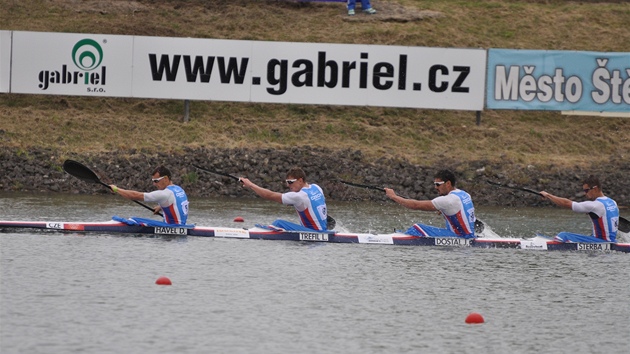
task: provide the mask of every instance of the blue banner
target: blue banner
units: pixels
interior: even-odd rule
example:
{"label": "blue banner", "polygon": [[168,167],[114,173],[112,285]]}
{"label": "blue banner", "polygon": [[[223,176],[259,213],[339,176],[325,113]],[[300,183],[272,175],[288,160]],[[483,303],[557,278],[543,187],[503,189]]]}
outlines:
{"label": "blue banner", "polygon": [[488,54],[487,91],[486,102],[487,109],[548,110],[611,112],[630,112],[630,53],[616,53],[568,51],[489,49]]}

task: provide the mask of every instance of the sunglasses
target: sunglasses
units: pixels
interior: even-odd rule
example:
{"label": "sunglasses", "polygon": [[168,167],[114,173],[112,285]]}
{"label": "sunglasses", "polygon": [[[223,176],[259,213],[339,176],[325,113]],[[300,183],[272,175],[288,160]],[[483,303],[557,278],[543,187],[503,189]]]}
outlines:
{"label": "sunglasses", "polygon": [[433,185],[437,187],[442,185],[443,184],[447,182],[444,181],[440,181],[442,182],[436,182],[432,183],[435,184]]}
{"label": "sunglasses", "polygon": [[290,185],[297,181],[297,179],[288,179],[284,181],[288,184],[286,185]]}
{"label": "sunglasses", "polygon": [[162,179],[166,177],[167,176],[163,176],[161,177],[152,179],[153,184],[154,183],[157,183],[162,180]]}
{"label": "sunglasses", "polygon": [[592,187],[591,187],[587,189],[583,189],[584,193],[587,193],[591,190],[597,187],[598,186],[594,186]]}

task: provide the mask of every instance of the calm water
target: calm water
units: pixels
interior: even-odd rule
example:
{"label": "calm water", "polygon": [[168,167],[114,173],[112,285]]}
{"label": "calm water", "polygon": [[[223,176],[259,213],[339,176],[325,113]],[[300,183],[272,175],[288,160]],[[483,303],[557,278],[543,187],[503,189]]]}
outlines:
{"label": "calm water", "polygon": [[[451,249],[425,247],[308,243],[235,239],[142,237],[95,234],[2,231],[0,235],[1,276],[0,289],[0,352],[7,353],[628,353],[630,333],[630,255],[613,253],[542,252],[513,250]],[[0,193],[0,220],[103,221],[113,216],[147,216],[139,205],[111,196],[80,196]],[[562,231],[585,232],[589,227],[586,218],[561,209],[478,209],[478,215],[497,235],[514,237]],[[401,229],[417,221],[440,224],[440,219],[431,213],[408,211],[393,203],[360,203],[329,204],[330,213],[346,231],[383,232]],[[259,200],[192,200],[190,221],[200,225],[245,227],[282,217],[293,221],[295,217],[290,208]],[[470,312],[480,312],[487,322],[472,326],[463,322]],[[154,283],[159,276],[169,276],[173,286],[159,286]],[[232,222],[237,215],[246,219],[244,223]]]}

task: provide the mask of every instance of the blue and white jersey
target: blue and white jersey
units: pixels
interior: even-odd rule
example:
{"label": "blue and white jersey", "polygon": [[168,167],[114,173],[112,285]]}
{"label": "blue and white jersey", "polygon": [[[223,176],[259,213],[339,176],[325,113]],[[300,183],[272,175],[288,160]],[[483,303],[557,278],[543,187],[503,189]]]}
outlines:
{"label": "blue and white jersey", "polygon": [[186,224],[188,213],[188,208],[189,204],[187,196],[184,190],[180,186],[174,185],[169,185],[163,190],[159,190],[148,193],[144,193],[144,201],[157,203],[162,209],[165,222],[169,224],[179,224],[181,225]]}
{"label": "blue and white jersey", "polygon": [[455,189],[445,196],[438,197],[432,200],[432,202],[436,209],[440,211],[446,220],[446,228],[461,237],[474,237],[474,225],[476,220],[472,198],[467,192],[459,189]]}
{"label": "blue and white jersey", "polygon": [[593,201],[577,202],[572,202],[572,210],[579,213],[588,213],[593,224],[593,236],[599,239],[609,242],[616,242],[616,238],[619,222],[619,210],[615,201],[608,197],[604,196],[605,197],[600,197]]}
{"label": "blue and white jersey", "polygon": [[286,205],[290,205],[294,206],[299,217],[301,225],[315,230],[322,231],[327,230],[327,209],[324,194],[321,188],[315,184],[310,184],[309,186],[303,188],[297,192],[289,192],[282,194],[282,203]]}

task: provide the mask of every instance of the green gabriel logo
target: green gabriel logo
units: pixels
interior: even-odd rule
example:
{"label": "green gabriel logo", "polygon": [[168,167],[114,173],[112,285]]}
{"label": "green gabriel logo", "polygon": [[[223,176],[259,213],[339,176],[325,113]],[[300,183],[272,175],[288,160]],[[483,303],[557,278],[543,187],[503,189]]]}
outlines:
{"label": "green gabriel logo", "polygon": [[[44,70],[39,72],[39,88],[46,90],[52,85],[87,85],[87,93],[93,93],[97,92],[102,93],[106,92],[103,87],[106,83],[106,66],[100,66],[103,60],[103,50],[100,44],[92,39],[82,39],[75,44],[72,50],[72,60],[74,64],[79,70],[71,72],[66,64],[62,65],[61,70]],[[106,40],[102,43],[107,43]],[[101,70],[94,70],[98,68]]]}
{"label": "green gabriel logo", "polygon": [[86,71],[90,71],[94,69],[100,65],[102,61],[103,57],[103,52],[101,46],[95,41],[91,39],[84,39],[76,43],[72,51],[72,58],[75,65],[79,68]]}

